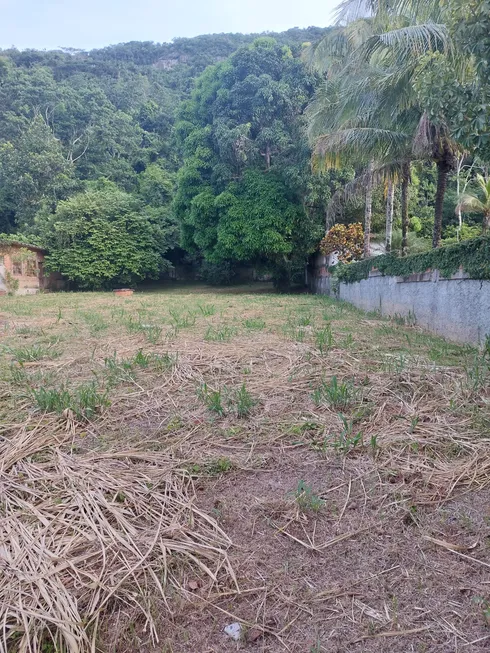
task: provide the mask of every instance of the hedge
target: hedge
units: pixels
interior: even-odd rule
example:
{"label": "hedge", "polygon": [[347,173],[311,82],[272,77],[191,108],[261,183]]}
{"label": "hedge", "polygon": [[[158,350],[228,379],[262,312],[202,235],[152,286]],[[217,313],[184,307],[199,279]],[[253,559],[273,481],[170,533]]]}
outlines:
{"label": "hedge", "polygon": [[398,257],[392,254],[384,255],[349,264],[339,264],[332,269],[336,277],[342,282],[351,283],[367,279],[371,270],[377,268],[383,275],[396,276],[407,276],[417,273],[422,273],[430,269],[438,269],[442,276],[448,278],[462,267],[469,276],[474,279],[490,279],[490,237],[481,237],[452,245],[434,249],[424,253],[403,257]]}

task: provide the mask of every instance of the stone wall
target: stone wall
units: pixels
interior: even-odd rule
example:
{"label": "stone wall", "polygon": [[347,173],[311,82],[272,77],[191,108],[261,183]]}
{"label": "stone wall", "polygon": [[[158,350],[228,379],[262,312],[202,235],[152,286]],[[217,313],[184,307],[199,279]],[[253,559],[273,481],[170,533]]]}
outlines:
{"label": "stone wall", "polygon": [[460,343],[485,344],[486,335],[490,336],[490,281],[470,279],[464,272],[460,271],[448,279],[441,276],[437,270],[429,270],[425,273],[402,277],[384,276],[374,269],[369,278],[360,282],[332,284],[326,263],[317,256],[310,271],[310,289],[316,293],[333,295],[364,310],[370,311],[375,310],[386,316],[405,316],[409,321],[437,334]]}

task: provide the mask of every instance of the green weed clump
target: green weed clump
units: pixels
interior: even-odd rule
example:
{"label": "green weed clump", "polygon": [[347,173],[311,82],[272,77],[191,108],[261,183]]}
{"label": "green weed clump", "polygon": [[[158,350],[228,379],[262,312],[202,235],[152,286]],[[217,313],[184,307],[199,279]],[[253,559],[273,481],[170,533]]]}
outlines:
{"label": "green weed clump", "polygon": [[252,409],[257,403],[245,386],[244,382],[239,389],[230,394],[228,398],[228,406],[236,413],[237,417],[242,418],[247,417],[250,413]]}
{"label": "green weed clump", "polygon": [[94,382],[82,384],[73,390],[69,390],[65,385],[58,388],[51,388],[43,386],[31,389],[31,396],[35,404],[37,409],[43,412],[61,414],[66,410],[71,410],[77,418],[87,420],[92,419],[110,404],[106,391],[101,391]]}
{"label": "green weed clump", "polygon": [[325,503],[314,491],[312,487],[303,480],[300,480],[295,490],[290,494],[300,509],[305,511],[309,510],[314,511],[318,511],[324,507]]}
{"label": "green weed clump", "polygon": [[198,399],[203,402],[208,410],[222,417],[225,413],[222,401],[222,392],[220,389],[214,390],[205,383],[202,383],[197,390]]}
{"label": "green weed clump", "polygon": [[231,340],[232,337],[236,335],[236,328],[224,325],[226,326],[215,327],[211,326],[207,328],[204,339],[208,341],[220,341],[222,342]]}
{"label": "green weed clump", "polygon": [[116,352],[112,356],[104,359],[104,365],[108,372],[108,376],[111,384],[116,384],[121,382],[133,380],[131,373],[138,368],[147,369],[151,369],[160,372],[169,370],[177,364],[177,355],[172,355],[167,352],[163,354],[149,353],[144,353],[141,348],[132,359],[117,359]]}
{"label": "green weed clump", "polygon": [[12,356],[15,361],[21,365],[25,363],[37,361],[44,359],[52,359],[60,356],[61,352],[55,349],[51,346],[46,346],[39,344],[20,347],[4,347],[4,351]]}
{"label": "green weed clump", "polygon": [[252,330],[261,330],[265,328],[266,324],[264,320],[257,318],[250,318],[244,320],[244,324],[245,328]]}
{"label": "green weed clump", "polygon": [[210,316],[214,315],[216,312],[216,308],[214,304],[198,304],[198,308],[203,316],[207,317]]}
{"label": "green weed clump", "polygon": [[316,346],[322,355],[332,348],[333,344],[333,336],[332,329],[330,323],[327,326],[321,329],[316,330],[314,334]]}
{"label": "green weed clump", "polygon": [[180,313],[177,309],[169,309],[169,313],[171,317],[171,321],[173,325],[176,329],[187,328],[195,325],[196,319],[195,315],[189,312],[184,314]]}
{"label": "green weed clump", "polygon": [[240,418],[247,417],[257,402],[247,389],[244,382],[237,390],[231,390],[225,386],[223,388],[215,390],[211,388],[205,382],[197,388],[197,395],[200,401],[205,404],[206,408],[211,412],[223,417],[227,412],[231,412]]}
{"label": "green weed clump", "polygon": [[339,382],[337,376],[333,376],[328,383],[326,381],[322,381],[321,385],[313,391],[312,398],[315,404],[319,406],[323,404],[327,404],[337,408],[344,408],[350,405],[358,399],[359,391],[351,381]]}

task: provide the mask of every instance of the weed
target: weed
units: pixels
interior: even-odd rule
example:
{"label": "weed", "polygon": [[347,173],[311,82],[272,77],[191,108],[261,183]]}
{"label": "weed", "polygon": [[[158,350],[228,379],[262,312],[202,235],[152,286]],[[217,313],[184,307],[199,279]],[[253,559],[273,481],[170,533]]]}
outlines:
{"label": "weed", "polygon": [[321,653],[322,648],[321,643],[319,638],[317,638],[315,644],[312,645],[310,649],[310,653]]}
{"label": "weed", "polygon": [[240,388],[228,396],[228,406],[233,409],[237,416],[237,417],[242,418],[247,417],[257,402],[252,396],[246,388],[245,383],[243,383]]}
{"label": "weed", "polygon": [[29,346],[14,348],[5,346],[3,350],[12,355],[14,360],[21,365],[28,362],[32,362],[48,358],[54,358],[60,356],[61,352],[52,348],[38,344]]}
{"label": "weed", "polygon": [[342,430],[339,434],[334,436],[332,440],[332,446],[337,452],[345,454],[349,453],[352,449],[356,448],[359,444],[363,445],[363,435],[361,431],[354,433],[354,422],[351,420],[347,420],[345,416],[339,413],[339,418],[341,419],[343,426]]}
{"label": "weed", "polygon": [[83,312],[79,314],[89,327],[91,335],[95,335],[98,333],[107,329],[109,325],[104,321],[101,315],[95,312]]}
{"label": "weed", "polygon": [[172,368],[177,365],[178,359],[178,354],[172,355],[167,352],[161,355],[153,354],[151,361],[153,367],[159,372],[168,370]]}
{"label": "weed", "polygon": [[315,404],[320,405],[326,403],[334,407],[346,407],[356,400],[359,392],[350,381],[339,383],[337,377],[333,376],[328,383],[322,380],[322,384],[318,388],[313,391],[312,397]]}
{"label": "weed", "polygon": [[228,326],[224,326],[218,327],[209,326],[206,331],[204,339],[208,341],[229,341],[236,333],[236,328]]}
{"label": "weed", "polygon": [[399,374],[407,367],[407,358],[404,353],[400,353],[397,357],[386,357],[382,365],[382,369],[387,372]]}
{"label": "weed", "polygon": [[139,320],[137,320],[131,316],[124,322],[129,333],[141,333],[145,335],[146,340],[152,344],[157,344],[161,336],[162,332],[162,328],[156,325],[143,323]]}
{"label": "weed", "polygon": [[250,318],[244,320],[244,325],[247,329],[254,330],[261,330],[265,328],[266,324],[264,320],[257,318]]}
{"label": "weed", "polygon": [[312,314],[308,312],[302,314],[301,313],[297,319],[297,325],[300,326],[310,326],[312,322]]}
{"label": "weed", "polygon": [[282,327],[283,332],[285,335],[293,340],[300,342],[304,342],[306,334],[305,328],[301,327],[296,328],[289,323]]}
{"label": "weed", "polygon": [[301,510],[307,510],[318,511],[324,507],[325,503],[304,480],[300,480],[295,491],[291,495]]}
{"label": "weed", "polygon": [[214,304],[207,304],[201,305],[203,304],[198,304],[198,308],[201,312],[203,316],[211,316],[215,314],[216,310],[216,308]]}
{"label": "weed", "polygon": [[419,416],[415,416],[411,418],[411,424],[409,429],[409,433],[412,434],[414,433],[417,426],[420,420],[420,418]]}
{"label": "weed", "polygon": [[131,373],[136,366],[145,369],[152,368],[160,372],[171,369],[177,362],[177,356],[173,356],[167,352],[166,354],[160,355],[153,353],[144,353],[141,348],[132,359],[124,359],[118,360],[115,353],[103,361],[108,371],[109,379],[111,385],[126,381],[133,381]]}
{"label": "weed", "polygon": [[466,375],[465,386],[472,394],[484,388],[490,378],[490,361],[488,361],[486,354],[477,353],[464,364],[464,370]]}
{"label": "weed", "polygon": [[188,312],[184,315],[180,314],[176,309],[170,309],[169,312],[171,316],[173,324],[175,328],[187,328],[195,325],[196,319],[195,315]]}
{"label": "weed", "polygon": [[353,335],[350,333],[349,333],[344,340],[342,344],[343,348],[347,348],[353,345],[354,343]]}
{"label": "weed", "polygon": [[134,357],[132,361],[132,364],[140,367],[147,368],[150,364],[152,360],[153,354],[146,354],[140,349]]}
{"label": "weed", "polygon": [[158,326],[154,325],[145,325],[144,333],[146,340],[152,344],[157,344],[161,337],[162,332],[162,328]]}
{"label": "weed", "polygon": [[332,329],[330,324],[322,329],[316,330],[314,335],[316,347],[317,347],[322,355],[327,351],[331,349],[333,345],[333,338]]}
{"label": "weed", "polygon": [[218,389],[219,390],[214,390],[210,388],[206,383],[202,383],[197,390],[197,395],[199,400],[203,402],[208,410],[220,416],[224,416],[225,412],[222,402],[222,391]]}
{"label": "weed", "polygon": [[415,326],[417,322],[416,319],[415,313],[409,310],[408,314],[405,316],[396,313],[391,317],[392,321],[396,324],[400,326]]}
{"label": "weed", "polygon": [[490,626],[490,601],[487,599],[480,596],[474,596],[471,601],[478,606],[481,612],[485,625]]}
{"label": "weed", "polygon": [[371,450],[374,456],[375,456],[379,448],[378,442],[377,441],[377,437],[376,435],[372,435],[370,439],[370,444]]}
{"label": "weed", "polygon": [[31,336],[38,336],[43,334],[43,333],[42,329],[33,327],[25,326],[20,326],[15,329],[16,334],[20,335]]}
{"label": "weed", "polygon": [[209,461],[203,464],[192,464],[189,470],[192,474],[198,475],[202,475],[217,476],[230,471],[233,467],[232,461],[226,457],[222,457],[215,460]]}
{"label": "weed", "polygon": [[104,408],[110,405],[106,392],[100,392],[94,383],[88,383],[78,386],[73,392],[63,386],[59,388],[51,388],[42,386],[32,389],[31,395],[38,409],[44,412],[61,414],[66,410],[71,410],[80,419],[91,419]]}

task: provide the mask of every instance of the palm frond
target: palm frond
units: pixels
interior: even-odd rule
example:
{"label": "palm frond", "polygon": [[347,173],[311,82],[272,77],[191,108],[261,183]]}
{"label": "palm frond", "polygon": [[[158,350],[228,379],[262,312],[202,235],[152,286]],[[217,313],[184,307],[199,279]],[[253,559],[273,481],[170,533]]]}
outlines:
{"label": "palm frond", "polygon": [[465,194],[461,196],[461,197],[456,208],[456,212],[461,211],[465,213],[484,214],[489,211],[489,207],[486,207],[478,198],[473,195],[469,194]]}
{"label": "palm frond", "polygon": [[312,45],[306,49],[303,55],[303,59],[308,67],[313,69],[322,75],[327,74],[332,75],[332,73],[341,68],[349,52],[350,47],[345,33],[343,29],[337,27],[331,30],[316,44]]}
{"label": "palm frond", "polygon": [[317,140],[313,153],[314,167],[318,169],[322,166],[326,168],[337,167],[343,163],[351,162],[356,163],[376,158],[379,162],[392,158],[401,152],[407,153],[411,140],[410,135],[405,133],[370,127],[358,127],[344,129],[320,136]]}
{"label": "palm frond", "polygon": [[381,54],[390,53],[393,59],[393,63],[406,66],[407,62],[415,62],[417,58],[429,52],[452,52],[452,44],[446,25],[428,22],[424,24],[413,24],[398,29],[382,32],[369,38],[360,48],[360,55],[366,60]]}
{"label": "palm frond", "polygon": [[488,208],[490,208],[490,178],[487,179],[482,175],[478,173],[476,176],[476,179],[478,184],[482,190],[485,200],[485,204],[488,204]]}

